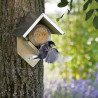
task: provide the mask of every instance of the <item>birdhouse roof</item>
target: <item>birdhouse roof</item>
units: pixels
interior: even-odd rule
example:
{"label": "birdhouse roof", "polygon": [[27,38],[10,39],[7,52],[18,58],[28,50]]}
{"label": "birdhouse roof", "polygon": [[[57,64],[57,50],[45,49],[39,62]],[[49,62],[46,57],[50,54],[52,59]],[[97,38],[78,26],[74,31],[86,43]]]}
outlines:
{"label": "birdhouse roof", "polygon": [[16,36],[25,38],[38,23],[44,24],[47,28],[48,27],[49,30],[54,34],[64,34],[64,32],[53,22],[44,14],[46,13],[42,13],[35,21],[36,22],[33,22],[34,20],[32,22],[32,18],[30,17],[26,18],[25,21],[23,21],[21,25],[20,25],[14,30],[13,35]]}

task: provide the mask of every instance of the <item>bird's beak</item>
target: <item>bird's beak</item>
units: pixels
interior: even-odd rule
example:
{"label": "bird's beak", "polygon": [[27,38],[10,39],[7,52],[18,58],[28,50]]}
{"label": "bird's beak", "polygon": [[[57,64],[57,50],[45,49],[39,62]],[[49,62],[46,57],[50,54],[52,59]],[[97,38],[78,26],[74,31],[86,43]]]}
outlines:
{"label": "bird's beak", "polygon": [[55,43],[54,46],[56,46]]}
{"label": "bird's beak", "polygon": [[57,45],[52,45],[55,47]]}

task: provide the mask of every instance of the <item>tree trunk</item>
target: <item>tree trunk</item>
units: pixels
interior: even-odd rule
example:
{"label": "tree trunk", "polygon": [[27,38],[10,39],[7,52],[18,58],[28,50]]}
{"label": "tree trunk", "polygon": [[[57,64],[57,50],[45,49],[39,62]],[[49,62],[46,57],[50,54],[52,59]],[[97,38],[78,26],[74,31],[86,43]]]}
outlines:
{"label": "tree trunk", "polygon": [[44,0],[0,0],[0,98],[43,98],[43,61],[39,61],[39,63],[33,68],[29,65],[17,54],[16,46],[16,38],[12,36],[12,33],[13,31],[16,27],[18,25],[22,22],[22,20],[27,14],[29,12],[34,13],[32,14],[36,19],[40,13],[44,12]]}

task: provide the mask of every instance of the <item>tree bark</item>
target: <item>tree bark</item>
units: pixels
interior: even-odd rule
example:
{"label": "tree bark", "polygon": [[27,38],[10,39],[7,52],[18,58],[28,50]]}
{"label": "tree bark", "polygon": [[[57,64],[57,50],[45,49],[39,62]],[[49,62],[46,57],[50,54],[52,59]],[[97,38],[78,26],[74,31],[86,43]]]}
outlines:
{"label": "tree bark", "polygon": [[27,13],[32,13],[36,19],[40,13],[44,12],[44,0],[0,0],[0,98],[43,98],[43,61],[39,61],[37,65],[33,68],[29,65],[17,54],[16,46],[16,38],[12,36],[13,29],[17,28],[15,27],[21,23],[23,18],[29,14]]}

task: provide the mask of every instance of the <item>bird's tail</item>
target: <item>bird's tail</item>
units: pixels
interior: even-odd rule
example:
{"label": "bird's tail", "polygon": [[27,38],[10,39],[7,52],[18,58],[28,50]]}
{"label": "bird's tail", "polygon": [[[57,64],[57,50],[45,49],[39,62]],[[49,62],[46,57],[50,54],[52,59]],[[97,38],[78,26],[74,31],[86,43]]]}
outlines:
{"label": "bird's tail", "polygon": [[28,58],[30,61],[35,60],[40,58],[37,56],[31,56]]}
{"label": "bird's tail", "polygon": [[33,58],[34,59],[39,59],[38,55],[37,57]]}

